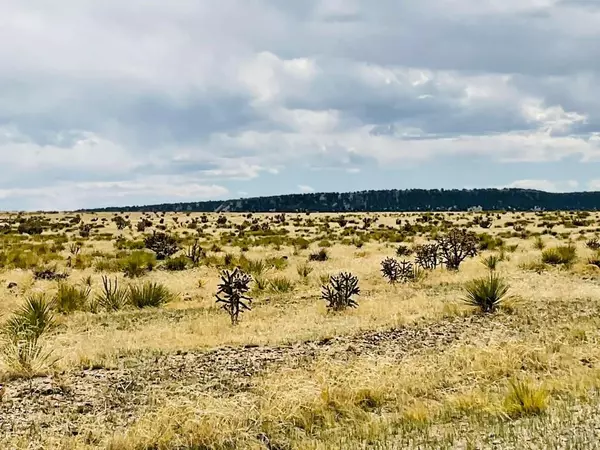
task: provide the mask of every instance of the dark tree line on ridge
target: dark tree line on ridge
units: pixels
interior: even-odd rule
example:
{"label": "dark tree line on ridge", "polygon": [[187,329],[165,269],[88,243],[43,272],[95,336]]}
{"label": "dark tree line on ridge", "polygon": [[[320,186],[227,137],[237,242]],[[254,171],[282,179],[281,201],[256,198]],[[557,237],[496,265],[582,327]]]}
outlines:
{"label": "dark tree line on ridge", "polygon": [[597,210],[600,206],[600,192],[551,193],[537,190],[507,188],[507,189],[459,189],[448,190],[440,189],[378,190],[344,193],[319,193],[295,194],[237,199],[235,200],[170,203],[151,205],[101,208],[85,210],[87,212],[121,212],[125,211],[162,212],[303,212],[358,212],[409,211],[462,211],[479,207],[485,211],[504,210],[527,211],[536,209],[549,210]]}

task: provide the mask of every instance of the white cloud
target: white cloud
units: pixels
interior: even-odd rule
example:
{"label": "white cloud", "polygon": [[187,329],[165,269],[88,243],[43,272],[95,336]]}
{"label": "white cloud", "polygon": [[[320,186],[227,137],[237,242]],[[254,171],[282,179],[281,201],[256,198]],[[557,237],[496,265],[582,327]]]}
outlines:
{"label": "white cloud", "polygon": [[298,185],[298,188],[300,192],[305,193],[311,193],[315,192],[315,189],[313,187],[306,185]]}
{"label": "white cloud", "polygon": [[579,183],[575,180],[559,181],[553,181],[541,179],[526,179],[522,180],[518,180],[513,182],[506,187],[512,188],[531,189],[539,190],[549,192],[566,192],[575,190],[579,187]]}

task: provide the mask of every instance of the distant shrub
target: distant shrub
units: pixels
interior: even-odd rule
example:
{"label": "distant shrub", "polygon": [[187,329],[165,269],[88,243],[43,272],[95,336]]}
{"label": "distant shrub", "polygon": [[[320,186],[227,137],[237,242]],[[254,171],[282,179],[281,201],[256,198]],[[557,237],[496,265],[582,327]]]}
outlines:
{"label": "distant shrub", "polygon": [[200,245],[198,240],[196,239],[193,244],[186,249],[185,256],[191,261],[193,265],[199,264],[202,259],[206,257],[206,254],[204,250]]}
{"label": "distant shrub", "polygon": [[64,272],[59,272],[56,265],[51,266],[47,266],[37,269],[33,269],[34,280],[50,280],[48,281],[63,280],[69,277],[68,273]]}
{"label": "distant shrub", "polygon": [[534,248],[539,250],[543,250],[544,249],[546,245],[541,236],[537,236],[534,242]]}
{"label": "distant shrub", "polygon": [[594,250],[600,250],[600,240],[597,238],[592,238],[586,242],[586,245],[589,249]]}
{"label": "distant shrub", "polygon": [[396,250],[396,254],[398,257],[402,257],[409,256],[413,253],[413,250],[409,247],[405,245],[399,245]]}
{"label": "distant shrub", "polygon": [[265,260],[265,264],[268,266],[272,267],[277,270],[281,270],[285,269],[288,265],[288,261],[287,257],[270,257]]}
{"label": "distant shrub", "polygon": [[309,261],[318,261],[323,262],[329,259],[329,257],[328,253],[326,249],[322,248],[316,253],[311,253],[309,256]]}
{"label": "distant shrub", "polygon": [[588,259],[588,264],[590,264],[600,268],[600,250],[599,250],[595,252],[595,254]]}
{"label": "distant shrub", "polygon": [[180,256],[166,259],[163,267],[169,271],[181,271],[186,270],[188,263],[188,259],[182,255]]}
{"label": "distant shrub", "polygon": [[486,257],[482,258],[481,263],[486,267],[491,271],[497,270],[496,269],[501,259],[500,256],[493,254]]}
{"label": "distant shrub", "polygon": [[43,232],[43,226],[40,220],[36,218],[29,218],[19,223],[17,230],[20,234],[38,235]]}
{"label": "distant shrub", "polygon": [[153,232],[153,234],[146,237],[144,241],[146,248],[154,251],[158,260],[164,260],[177,252],[179,248],[176,238],[164,232]]}
{"label": "distant shrub", "polygon": [[458,270],[461,263],[468,257],[474,257],[477,253],[477,238],[475,233],[462,229],[454,229],[451,230],[444,235],[436,238],[437,243],[441,260],[449,270]]}

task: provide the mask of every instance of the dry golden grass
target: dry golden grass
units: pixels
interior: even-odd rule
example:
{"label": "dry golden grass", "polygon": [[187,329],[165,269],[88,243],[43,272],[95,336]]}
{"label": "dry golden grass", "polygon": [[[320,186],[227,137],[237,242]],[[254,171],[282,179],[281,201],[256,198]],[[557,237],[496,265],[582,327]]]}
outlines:
{"label": "dry golden grass", "polygon": [[[506,213],[490,229],[472,228],[475,232],[504,237],[504,250],[482,251],[482,255],[505,253],[496,271],[509,282],[511,297],[496,314],[481,318],[462,302],[464,283],[487,273],[480,256],[466,260],[456,273],[437,268],[419,282],[391,286],[380,276],[380,260],[395,255],[396,243],[372,241],[357,247],[353,242],[342,243],[342,228],[332,223],[328,229],[293,225],[294,214],[287,214],[288,225],[271,224],[271,229],[287,229],[282,245],[252,246],[242,253],[251,260],[287,256],[287,266],[281,270],[269,269],[263,277],[285,276],[294,282],[294,291],[282,295],[267,291],[254,294],[253,310],[243,313],[239,326],[232,326],[226,313],[216,306],[214,297],[220,270],[211,264],[178,272],[153,270],[141,279],[161,283],[177,294],[177,299],[162,308],[99,313],[81,312],[59,317],[59,329],[44,340],[56,361],[36,384],[62,385],[59,401],[39,393],[29,380],[8,380],[0,404],[0,415],[15,404],[18,395],[30,396],[22,408],[31,416],[16,420],[16,413],[0,419],[2,448],[128,449],[333,448],[476,448],[497,444],[506,447],[546,442],[547,448],[559,448],[565,438],[584,447],[593,442],[600,381],[599,319],[600,301],[600,269],[586,263],[591,254],[584,241],[597,233],[598,214],[590,215],[594,226],[569,228],[559,224],[542,237],[546,248],[572,241],[579,255],[574,265],[526,270],[542,258],[532,236],[522,236],[506,223],[525,220],[528,233],[542,233],[541,215]],[[188,352],[206,365],[200,372],[211,373],[211,361],[197,355],[230,346],[242,356],[227,373],[240,381],[215,388],[195,375],[144,378],[144,370],[175,354]],[[35,281],[30,270],[4,269],[0,277],[0,316],[7,316],[32,292],[56,293],[56,281]],[[358,308],[331,314],[320,297],[321,277],[343,270],[359,276],[361,291]],[[117,230],[110,214],[82,215],[83,222],[106,218],[107,226],[97,232],[110,234],[108,240],[85,239],[82,254],[116,253],[112,242],[118,235],[134,241],[143,235],[134,229],[142,214],[129,214],[133,229]],[[216,215],[210,213],[201,243],[206,250],[216,243],[224,253],[241,254],[240,248],[220,241],[232,229],[216,227]],[[416,224],[421,214],[379,214],[379,221],[365,232],[376,235],[379,226],[401,228],[405,223]],[[296,271],[324,239],[330,242],[328,261],[309,263],[314,270],[304,281]],[[102,273],[91,268],[70,270],[70,284],[90,278],[93,293],[100,291]],[[166,214],[164,223],[174,234],[194,236],[194,231],[177,225],[202,215]],[[127,381],[125,389],[117,388],[118,400],[86,380],[95,373],[101,379],[114,377],[113,384]],[[250,352],[256,345],[266,354],[278,354],[277,363],[253,364]],[[106,409],[84,413],[80,402],[85,396],[106,401]],[[444,219],[465,227],[474,214],[445,212]],[[293,248],[286,239],[299,236],[313,241],[308,249]],[[407,234],[407,245],[428,241],[428,233]],[[13,368],[0,361],[0,378],[14,379]],[[55,401],[63,402],[55,414],[41,406]],[[228,221],[241,225],[245,215],[227,214]],[[319,224],[324,214],[298,215]],[[345,214],[360,226],[362,214]],[[69,253],[65,248],[57,265],[64,266]],[[116,274],[122,284],[138,283]],[[71,242],[78,238],[77,230],[67,233]],[[66,215],[45,215],[60,222]],[[270,220],[271,215],[253,215],[263,221]],[[423,338],[403,340],[413,332]],[[18,283],[16,288],[7,289],[8,282]],[[215,367],[228,363],[215,360]],[[192,370],[181,365],[181,373]]]}

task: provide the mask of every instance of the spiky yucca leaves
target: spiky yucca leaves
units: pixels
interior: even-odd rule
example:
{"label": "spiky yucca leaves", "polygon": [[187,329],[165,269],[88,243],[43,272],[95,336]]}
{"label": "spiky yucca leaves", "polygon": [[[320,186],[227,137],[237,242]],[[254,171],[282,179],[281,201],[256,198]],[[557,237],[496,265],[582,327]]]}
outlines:
{"label": "spiky yucca leaves", "polygon": [[57,325],[51,302],[47,301],[43,294],[35,294],[28,297],[23,305],[17,309],[2,327],[3,334],[8,340],[15,341],[25,340],[28,341],[34,341],[40,338],[44,334],[53,330]]}
{"label": "spiky yucca leaves", "polygon": [[114,280],[110,280],[107,276],[102,276],[103,290],[96,297],[95,302],[98,307],[110,311],[117,311],[125,307],[129,303],[128,292],[124,289],[119,287],[117,278],[115,276]]}
{"label": "spiky yucca leaves", "polygon": [[476,234],[470,231],[463,229],[454,228],[444,235],[436,238],[438,245],[440,258],[448,270],[458,270],[461,263],[468,257],[474,257],[477,253],[477,238]]}
{"label": "spiky yucca leaves", "polygon": [[478,307],[484,313],[490,313],[494,312],[505,298],[509,290],[509,286],[502,277],[491,271],[488,277],[480,278],[469,281],[465,286],[466,295],[464,299],[465,303],[471,306]]}
{"label": "spiky yucca leaves", "polygon": [[352,297],[361,293],[358,284],[358,278],[350,273],[343,272],[330,277],[328,285],[322,286],[322,297],[327,303],[327,308],[336,311],[340,311],[350,307],[357,307],[358,304]]}
{"label": "spiky yucca leaves", "polygon": [[54,300],[54,303],[58,311],[63,314],[68,314],[77,311],[82,311],[86,310],[87,304],[91,291],[90,286],[84,285],[80,287],[61,282],[58,286],[58,290]]}
{"label": "spiky yucca leaves", "polygon": [[147,282],[140,286],[132,285],[129,286],[129,299],[132,305],[138,308],[153,307],[159,307],[167,303],[173,299],[173,295],[168,288],[159,283]]}
{"label": "spiky yucca leaves", "polygon": [[242,311],[251,309],[250,305],[253,300],[245,294],[250,290],[249,284],[253,280],[250,276],[242,271],[238,267],[232,271],[225,270],[220,273],[221,282],[218,286],[218,290],[216,294],[216,303],[223,303],[222,307],[230,316],[232,325],[236,325],[239,321],[239,316]]}
{"label": "spiky yucca leaves", "polygon": [[2,328],[2,344],[0,357],[14,375],[32,377],[48,365],[51,352],[44,349],[40,338],[54,329],[57,325],[52,309],[51,303],[47,302],[42,293],[27,298],[25,303],[15,311]]}
{"label": "spiky yucca leaves", "polygon": [[488,256],[481,259],[482,264],[487,267],[490,271],[492,271],[496,270],[497,266],[501,260],[499,256],[494,254]]}
{"label": "spiky yucca leaves", "polygon": [[308,264],[306,263],[302,264],[297,265],[297,272],[300,277],[305,280],[307,279],[314,270],[315,269]]}

